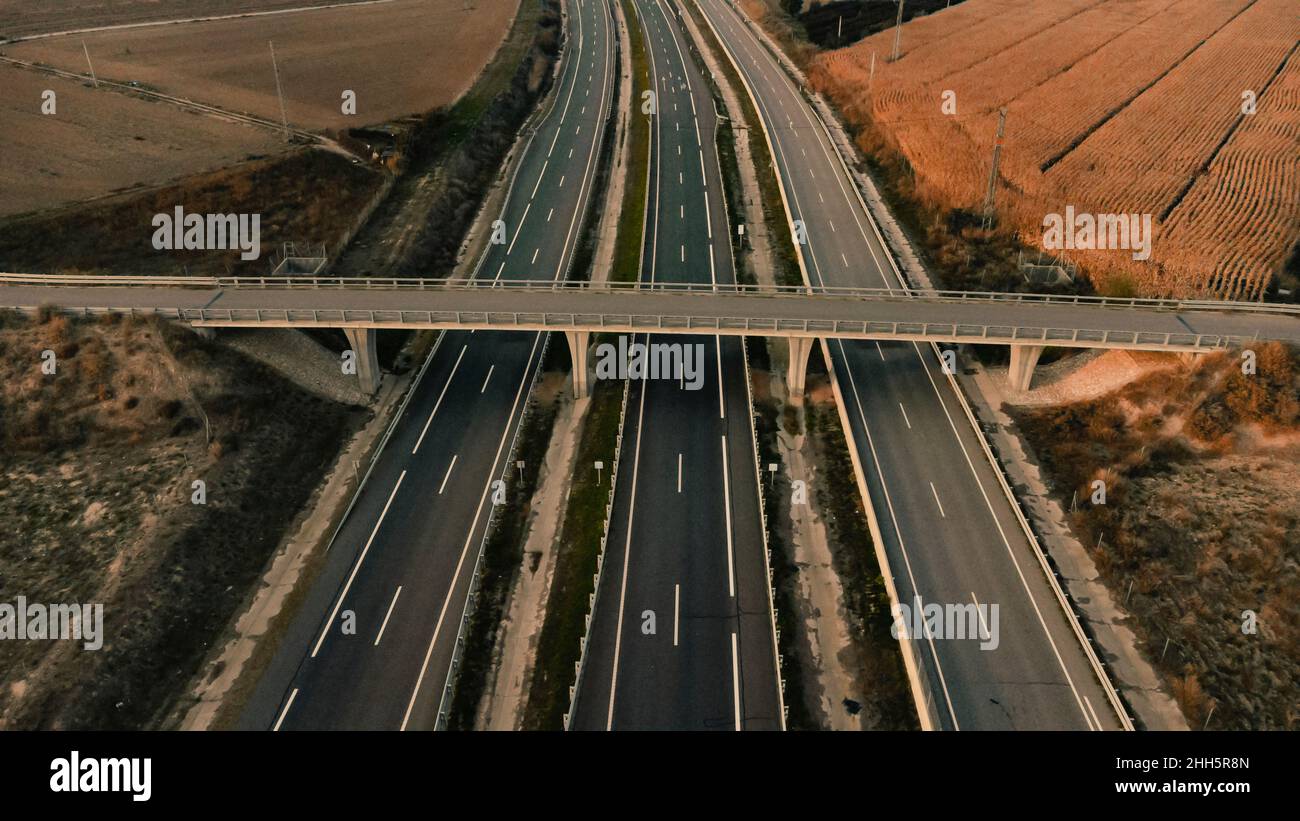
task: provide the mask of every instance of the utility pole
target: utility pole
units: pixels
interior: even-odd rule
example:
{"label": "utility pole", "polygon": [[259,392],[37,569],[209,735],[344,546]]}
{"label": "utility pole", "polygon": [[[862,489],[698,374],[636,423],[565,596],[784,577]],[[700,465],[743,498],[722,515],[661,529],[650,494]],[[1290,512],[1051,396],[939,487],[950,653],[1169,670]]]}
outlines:
{"label": "utility pole", "polygon": [[842,14],[837,17],[837,35],[836,39],[838,45],[842,40]]}
{"label": "utility pole", "polygon": [[88,65],[93,84],[95,88],[98,88],[98,84],[89,53],[84,40],[82,40],[83,49]]}
{"label": "utility pole", "polygon": [[270,48],[277,89],[277,93],[281,110],[285,141],[289,141],[289,132],[280,76],[273,46],[273,42],[268,41]]}
{"label": "utility pole", "polygon": [[874,75],[876,60],[876,51],[872,52],[871,60],[869,78],[869,84],[868,88],[870,94],[874,80]]}
{"label": "utility pole", "polygon": [[989,179],[984,206],[982,226],[987,227],[991,226],[993,219],[996,184],[1001,151],[1004,137],[1007,112],[1006,106],[999,109],[999,121],[992,159]]}
{"label": "utility pole", "polygon": [[901,33],[901,28],[904,6],[904,0],[898,0],[898,10],[896,22],[896,28],[891,61],[897,61],[900,55]]}

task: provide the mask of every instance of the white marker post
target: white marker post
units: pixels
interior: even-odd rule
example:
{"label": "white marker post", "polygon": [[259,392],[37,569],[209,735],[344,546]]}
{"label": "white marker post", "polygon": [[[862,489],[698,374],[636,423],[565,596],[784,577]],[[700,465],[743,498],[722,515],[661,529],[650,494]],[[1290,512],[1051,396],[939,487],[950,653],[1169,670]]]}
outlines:
{"label": "white marker post", "polygon": [[282,122],[286,141],[289,141],[289,131],[287,121],[287,117],[282,90],[281,81],[272,41],[267,41],[270,49],[276,83],[278,97],[282,115]]}
{"label": "white marker post", "polygon": [[94,87],[98,88],[97,76],[96,77],[88,50],[84,40],[82,40],[83,52],[85,55]]}

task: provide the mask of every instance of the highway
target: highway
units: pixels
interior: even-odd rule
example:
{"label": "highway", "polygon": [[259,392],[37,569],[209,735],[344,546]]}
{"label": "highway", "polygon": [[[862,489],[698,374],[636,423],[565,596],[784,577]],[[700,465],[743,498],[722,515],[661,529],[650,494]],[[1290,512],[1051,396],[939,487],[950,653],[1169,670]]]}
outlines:
{"label": "highway", "polygon": [[[544,346],[545,334],[448,331],[441,336],[387,442],[328,552],[324,566],[291,622],[238,724],[248,729],[434,729],[439,713],[470,584],[489,518],[491,482],[501,477]],[[611,17],[605,1],[569,0],[562,74],[549,107],[527,145],[502,214],[510,237],[508,245],[490,245],[478,265],[478,276],[549,280],[566,276],[590,197],[601,137],[609,111],[613,78]]]}
{"label": "highway", "polygon": [[[1000,641],[995,650],[980,650],[980,642],[920,637],[916,643],[935,727],[946,729],[1115,729],[1121,723],[1048,583],[943,373],[932,347],[917,343],[827,342],[842,408],[849,420],[870,502],[876,513],[896,592],[902,602],[999,605]],[[821,124],[791,81],[725,0],[698,0],[754,95],[774,150],[791,218],[805,221],[808,243],[800,249],[810,285],[900,287],[865,211]]]}
{"label": "highway", "polygon": [[[637,337],[644,342],[699,346],[703,378],[692,389],[674,379],[634,380],[629,397],[627,428],[603,574],[570,728],[581,730],[781,730],[784,723],[742,345],[738,338],[676,335]],[[643,282],[734,283],[726,214],[714,135],[716,120],[711,96],[668,5],[652,0],[635,0],[636,17],[627,21],[633,37],[642,32],[657,95],[658,113],[653,119],[646,233],[641,268]],[[647,614],[653,614],[654,631],[646,633]]]}

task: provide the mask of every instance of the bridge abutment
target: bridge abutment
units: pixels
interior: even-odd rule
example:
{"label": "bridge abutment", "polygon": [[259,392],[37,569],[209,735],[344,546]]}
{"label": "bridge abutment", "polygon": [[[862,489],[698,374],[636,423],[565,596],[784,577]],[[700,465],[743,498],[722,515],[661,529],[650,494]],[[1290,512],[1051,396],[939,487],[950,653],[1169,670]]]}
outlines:
{"label": "bridge abutment", "polygon": [[789,359],[787,367],[787,399],[793,404],[798,405],[802,403],[806,386],[807,367],[811,352],[816,341],[814,337],[789,337]]}
{"label": "bridge abutment", "polygon": [[591,332],[587,331],[566,331],[565,336],[568,343],[571,356],[572,367],[573,394],[575,399],[586,398],[590,394],[588,359],[588,351],[590,342]]}
{"label": "bridge abutment", "polygon": [[372,328],[343,328],[354,355],[356,363],[356,372],[362,391],[368,394],[373,394],[378,391],[381,375],[377,355],[376,330]]}
{"label": "bridge abutment", "polygon": [[216,329],[211,327],[199,326],[191,326],[191,328],[199,338],[206,340],[215,340],[216,336]]}
{"label": "bridge abutment", "polygon": [[1011,346],[1011,356],[1009,372],[1009,380],[1012,388],[1017,391],[1029,391],[1034,371],[1045,346],[1020,344]]}

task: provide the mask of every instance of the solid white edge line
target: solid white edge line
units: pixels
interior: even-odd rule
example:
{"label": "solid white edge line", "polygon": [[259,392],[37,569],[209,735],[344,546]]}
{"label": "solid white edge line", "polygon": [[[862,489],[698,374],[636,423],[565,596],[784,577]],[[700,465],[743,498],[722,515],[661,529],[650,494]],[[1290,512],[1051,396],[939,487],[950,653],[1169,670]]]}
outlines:
{"label": "solid white edge line", "polygon": [[731,640],[733,683],[734,729],[738,731],[742,730],[740,676],[738,662],[738,637],[736,632],[731,632]]}
{"label": "solid white edge line", "polygon": [[338,613],[340,607],[346,597],[355,578],[367,554],[397,492],[406,474],[404,469],[394,486],[368,539],[350,574],[346,583],[337,600],[329,618],[326,622],[314,647],[310,657],[315,658]]}
{"label": "solid white edge line", "polygon": [[726,521],[728,569],[729,588],[731,597],[735,599],[736,593],[734,552],[729,481],[727,437],[724,433],[721,438],[722,446],[722,456],[724,492],[724,508]]}
{"label": "solid white edge line", "polygon": [[272,729],[273,732],[278,732],[288,713],[299,691],[298,688],[294,688],[281,713]]}
{"label": "solid white edge line", "polygon": [[673,646],[679,646],[680,603],[680,583],[675,584],[674,609],[673,638]]}
{"label": "solid white edge line", "polygon": [[723,387],[723,378],[720,347],[721,347],[720,335],[715,335],[715,349],[717,365],[718,379],[719,411],[719,419],[726,419],[725,408],[725,401]]}

